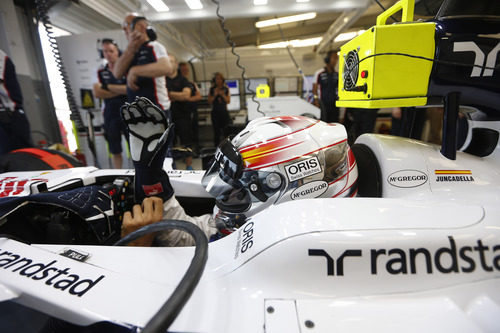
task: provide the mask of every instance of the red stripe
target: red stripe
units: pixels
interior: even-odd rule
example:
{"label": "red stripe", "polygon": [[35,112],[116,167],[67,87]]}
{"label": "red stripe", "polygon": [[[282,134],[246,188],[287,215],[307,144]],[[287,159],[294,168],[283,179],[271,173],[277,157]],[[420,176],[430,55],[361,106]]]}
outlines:
{"label": "red stripe", "polygon": [[64,169],[74,167],[69,162],[59,155],[54,153],[47,152],[47,151],[36,148],[26,148],[22,149],[14,150],[13,153],[26,153],[35,156],[54,169]]}
{"label": "red stripe", "polygon": [[326,149],[330,147],[334,146],[347,141],[347,139],[345,139],[343,140],[325,147],[323,147],[305,154],[298,156],[296,156],[287,160],[283,161],[276,162],[276,163],[259,167],[255,168],[252,168],[252,170],[258,170],[267,167],[273,166],[279,164],[288,162],[296,159],[302,157],[306,156],[321,150]]}
{"label": "red stripe", "polygon": [[[267,141],[266,140],[266,144],[268,144],[278,140],[282,138],[307,129],[313,126],[319,122],[320,121],[317,121],[306,127],[287,134],[282,135]],[[242,153],[247,151],[248,150],[253,149],[257,147],[263,143],[264,142],[260,142],[255,144],[254,144],[241,148],[240,151]]]}
{"label": "red stripe", "polygon": [[286,146],[269,150],[259,153],[258,154],[245,157],[245,160],[250,159],[256,158],[263,155],[279,152],[279,151],[284,150],[299,144],[303,143],[305,141],[301,141],[296,143]]}

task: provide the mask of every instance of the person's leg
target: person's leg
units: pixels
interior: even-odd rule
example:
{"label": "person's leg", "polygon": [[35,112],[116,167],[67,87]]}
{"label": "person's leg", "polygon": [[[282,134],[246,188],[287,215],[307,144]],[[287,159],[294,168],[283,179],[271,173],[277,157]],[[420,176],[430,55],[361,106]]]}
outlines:
{"label": "person's leg", "polygon": [[121,169],[123,164],[122,149],[121,145],[122,123],[122,119],[108,119],[104,118],[104,124],[105,138],[108,143],[109,150],[112,156],[112,160],[113,168],[117,169]]}
{"label": "person's leg", "polygon": [[31,136],[30,125],[28,120],[23,110],[17,110],[11,114],[12,116],[12,121],[10,125],[10,134],[11,150],[32,147],[34,146]]}
{"label": "person's leg", "polygon": [[199,131],[198,116],[197,107],[193,107],[191,111],[191,120],[192,126],[193,142],[194,148],[197,154],[199,154]]}
{"label": "person's leg", "polygon": [[[0,155],[3,155],[7,153],[11,150],[10,147],[10,142],[7,122],[3,122],[1,118],[0,120]],[[5,116],[7,115],[3,114],[1,113],[3,112],[7,112],[5,111],[0,111],[0,117]]]}
{"label": "person's leg", "polygon": [[[181,143],[185,148],[192,148],[192,125],[190,117],[184,117],[178,119],[177,123],[179,127],[179,135]],[[184,160],[187,170],[192,170],[192,152],[186,152],[187,155]]]}
{"label": "person's leg", "polygon": [[113,168],[117,169],[121,169],[123,164],[123,159],[122,154],[112,154],[112,158]]}
{"label": "person's leg", "polygon": [[214,146],[217,147],[219,143],[220,139],[221,130],[218,117],[213,111],[211,115],[212,121],[212,122],[214,138],[213,137]]}

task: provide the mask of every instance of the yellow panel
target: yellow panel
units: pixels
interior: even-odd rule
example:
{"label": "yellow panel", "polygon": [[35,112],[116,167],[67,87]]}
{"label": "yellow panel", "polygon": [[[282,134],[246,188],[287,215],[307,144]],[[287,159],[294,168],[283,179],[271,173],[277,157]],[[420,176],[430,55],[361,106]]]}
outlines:
{"label": "yellow panel", "polygon": [[[389,55],[385,53],[397,53],[423,57],[433,59],[435,47],[434,39],[435,23],[405,23],[401,24],[376,26],[342,46],[340,54],[339,73],[339,106],[347,106],[345,101],[353,101],[358,108],[361,100],[379,100],[375,103],[362,103],[371,107],[384,107],[422,105],[409,103],[422,103],[426,98],[429,79],[432,68],[432,61],[401,55]],[[366,92],[358,91],[345,91],[343,79],[344,62],[347,54],[353,50],[357,51],[360,62],[356,86],[362,86],[366,84],[367,88]],[[361,78],[360,73],[365,70],[369,75],[365,78]],[[405,105],[394,105],[404,101]],[[394,102],[388,101],[395,98]]]}
{"label": "yellow panel", "polygon": [[400,98],[388,99],[366,100],[361,100],[337,101],[336,104],[337,107],[362,108],[372,109],[373,108],[381,108],[402,107],[419,106],[423,106],[427,104],[427,97],[419,97],[417,98]]}

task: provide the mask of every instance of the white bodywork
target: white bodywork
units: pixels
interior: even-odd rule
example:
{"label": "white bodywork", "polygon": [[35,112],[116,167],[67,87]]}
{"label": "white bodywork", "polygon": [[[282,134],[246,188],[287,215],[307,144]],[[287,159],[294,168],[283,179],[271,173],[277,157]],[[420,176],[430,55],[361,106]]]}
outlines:
{"label": "white bodywork", "polygon": [[[265,116],[274,117],[287,115],[288,116],[306,116],[311,118],[320,119],[321,113],[320,109],[298,96],[274,96],[276,97],[262,98],[255,98],[260,104],[260,111],[264,113]],[[250,121],[263,116],[263,114],[257,111],[257,104],[251,98],[247,98],[248,120]]]}
{"label": "white bodywork", "polygon": [[[356,142],[368,145],[377,157],[382,175],[382,198],[326,199],[306,199],[273,206],[256,215],[236,232],[209,245],[208,261],[203,275],[192,296],[169,330],[178,332],[423,332],[500,332],[500,170],[496,152],[489,157],[481,158],[458,152],[456,160],[448,160],[441,155],[438,146],[407,139],[375,135],[364,135]],[[52,265],[60,269],[67,268],[81,280],[92,281],[72,291],[83,292],[85,286],[91,286],[80,296],[23,275],[11,268],[0,267],[0,298],[9,299],[69,321],[86,325],[99,321],[109,321],[128,326],[144,326],[173,291],[187,268],[194,252],[194,248],[125,248],[93,246],[28,245],[4,238],[0,240],[0,266],[3,252],[7,251],[43,264],[57,261]],[[169,171],[176,193],[200,193],[202,172]],[[68,247],[92,255],[85,263],[72,260],[58,254]],[[69,171],[75,179],[87,179],[111,171],[83,169],[83,177],[76,169]],[[29,176],[16,173],[21,179]]]}

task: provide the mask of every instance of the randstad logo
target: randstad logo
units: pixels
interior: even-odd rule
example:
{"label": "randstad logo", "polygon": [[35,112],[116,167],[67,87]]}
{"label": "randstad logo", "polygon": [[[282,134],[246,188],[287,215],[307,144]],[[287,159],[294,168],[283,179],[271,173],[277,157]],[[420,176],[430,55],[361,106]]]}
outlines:
{"label": "randstad logo", "polygon": [[48,263],[37,263],[30,259],[8,251],[3,251],[0,255],[0,268],[17,274],[24,277],[37,281],[45,282],[45,285],[51,286],[56,289],[63,291],[67,291],[70,295],[81,297],[106,277],[102,275],[94,279],[84,278],[71,272],[69,268],[61,269],[57,267],[58,260],[53,260]]}

